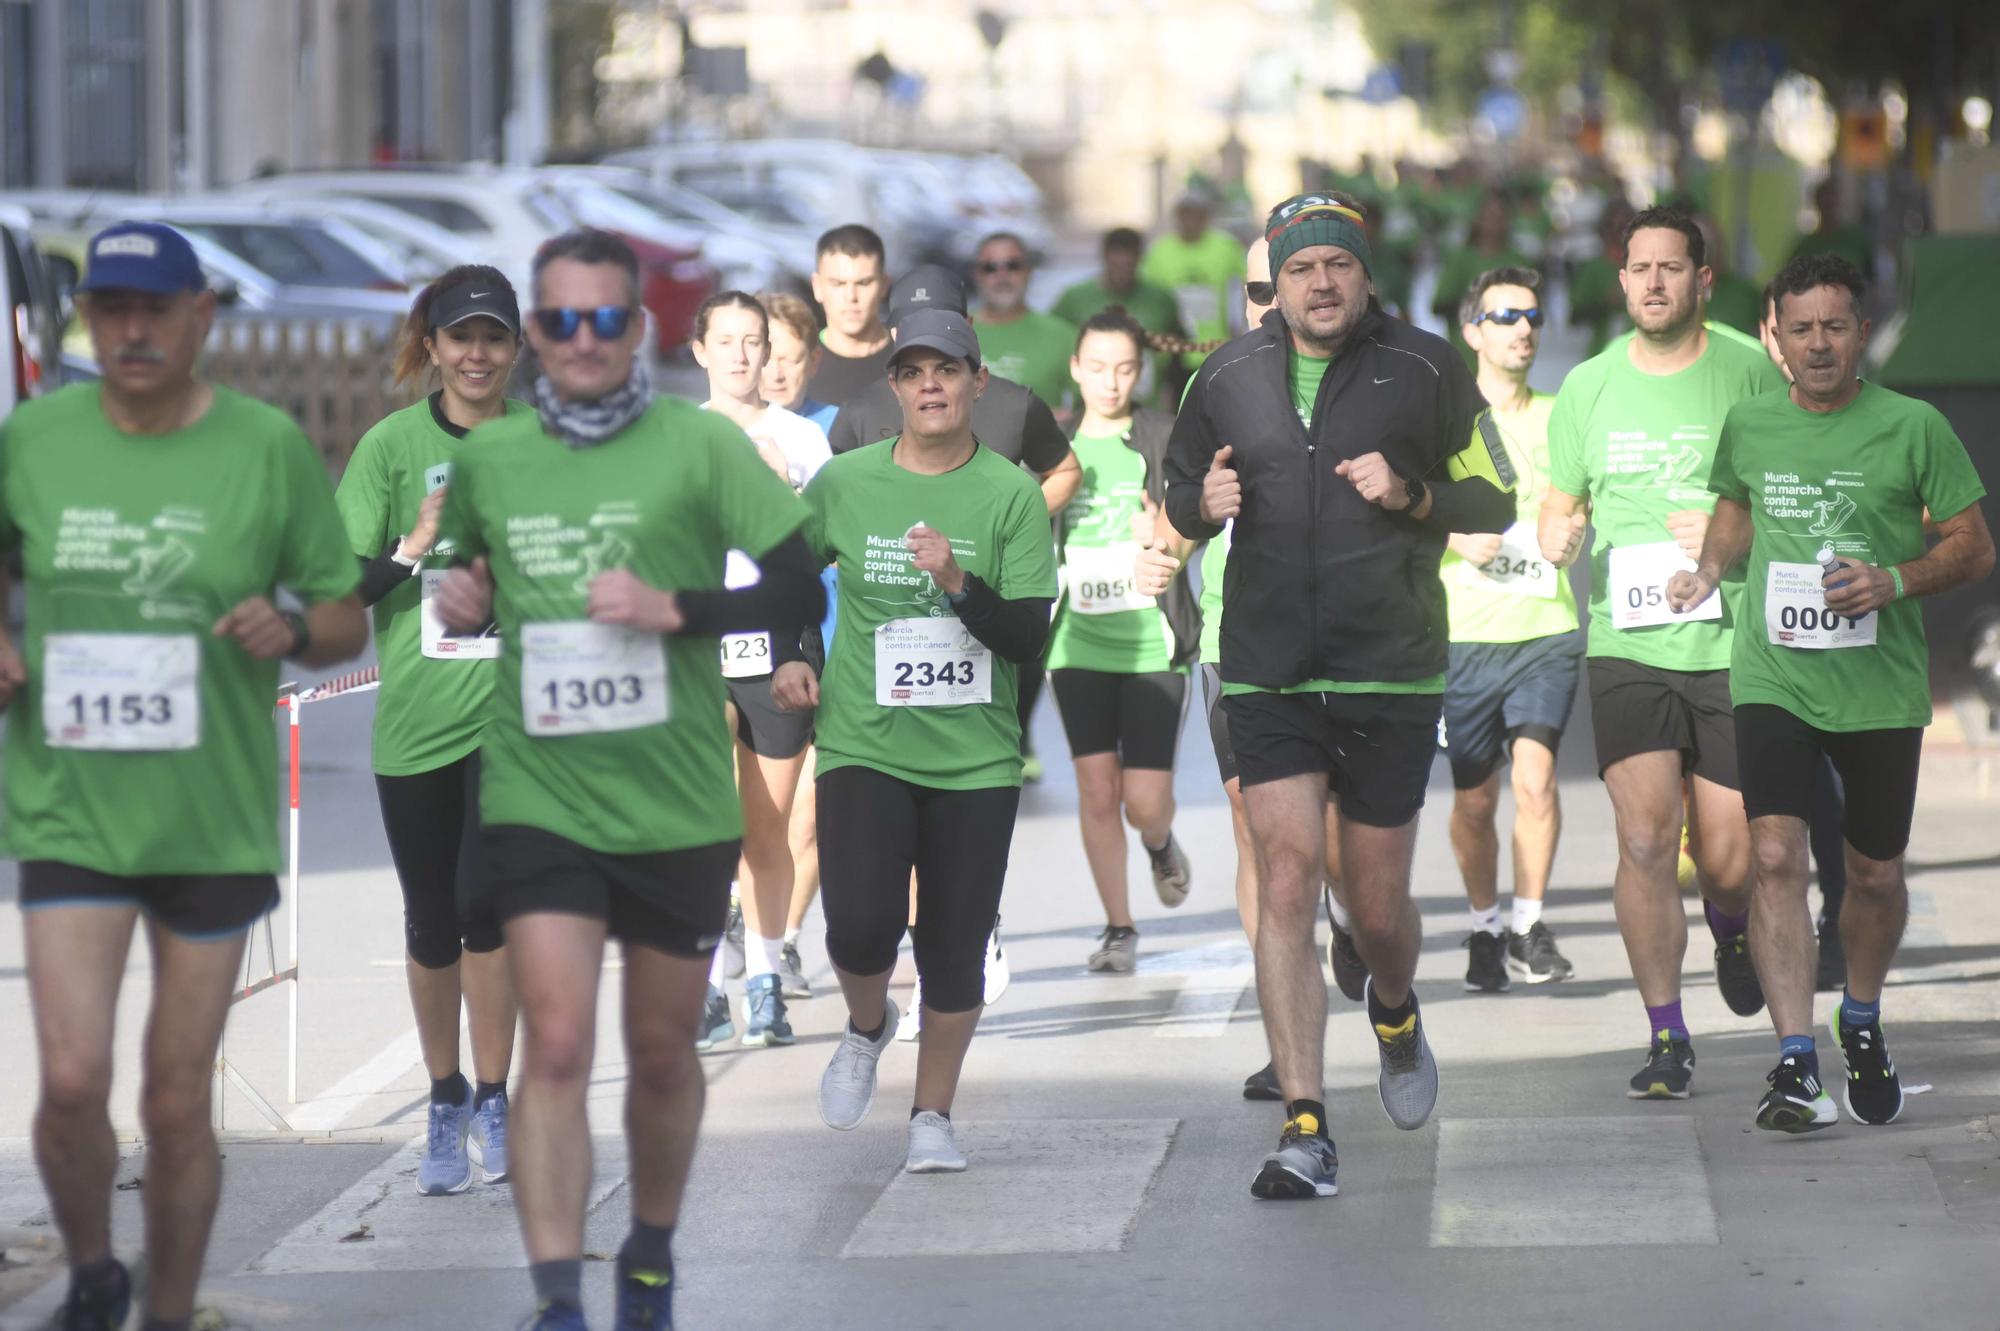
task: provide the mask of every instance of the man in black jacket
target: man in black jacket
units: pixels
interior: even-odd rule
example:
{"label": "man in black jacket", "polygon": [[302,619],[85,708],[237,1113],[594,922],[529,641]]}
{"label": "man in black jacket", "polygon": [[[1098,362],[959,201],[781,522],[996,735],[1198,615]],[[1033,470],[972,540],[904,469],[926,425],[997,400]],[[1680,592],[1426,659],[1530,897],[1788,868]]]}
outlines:
{"label": "man in black jacket", "polygon": [[1399,1128],[1419,1128],[1434,1107],[1438,1077],[1410,989],[1422,934],[1408,885],[1418,817],[1435,748],[1448,638],[1439,563],[1449,532],[1502,532],[1515,517],[1505,454],[1476,429],[1483,402],[1461,359],[1442,340],[1386,315],[1370,296],[1369,246],[1359,207],[1342,194],[1304,194],[1279,205],[1266,221],[1277,307],[1260,325],[1207,358],[1183,406],[1168,452],[1167,516],[1180,533],[1210,540],[1234,519],[1220,642],[1224,703],[1258,857],[1261,894],[1256,956],[1260,999],[1288,1117],[1282,1138],[1251,1187],[1262,1199],[1334,1195],[1337,1160],[1326,1126],[1321,1085],[1326,991],[1312,939],[1323,867],[1326,801],[1337,800],[1352,930],[1371,975],[1367,999],[1380,1050],[1382,1104]]}

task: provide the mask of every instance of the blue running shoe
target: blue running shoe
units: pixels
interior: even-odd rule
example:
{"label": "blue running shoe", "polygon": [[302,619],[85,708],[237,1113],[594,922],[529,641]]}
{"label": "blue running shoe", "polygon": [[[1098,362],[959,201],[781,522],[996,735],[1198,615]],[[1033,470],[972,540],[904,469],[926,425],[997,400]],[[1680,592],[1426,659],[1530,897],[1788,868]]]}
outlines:
{"label": "blue running shoe", "polygon": [[468,1083],[463,1101],[456,1103],[432,1102],[429,1107],[426,1147],[417,1172],[416,1187],[421,1195],[438,1196],[461,1193],[471,1185],[472,1175],[467,1143],[474,1113],[474,1090]]}
{"label": "blue running shoe", "polygon": [[525,1321],[520,1324],[518,1331],[589,1331],[581,1308],[565,1303],[551,1303],[540,1308]]}
{"label": "blue running shoe", "polygon": [[788,1022],[780,975],[768,973],[750,979],[746,987],[746,1028],[741,1042],[744,1047],[763,1047],[794,1044],[796,1035]]}
{"label": "blue running shoe", "polygon": [[670,1331],[673,1326],[672,1305],[673,1277],[672,1272],[662,1273],[628,1271],[621,1272],[617,1285],[616,1310],[614,1331]]}
{"label": "blue running shoe", "polygon": [[728,999],[722,991],[709,986],[704,1013],[698,1028],[696,1050],[705,1052],[735,1037],[735,1028]]}
{"label": "blue running shoe", "polygon": [[469,1138],[469,1152],[480,1164],[484,1183],[498,1183],[508,1176],[507,1136],[509,1107],[506,1093],[502,1089],[474,1112]]}

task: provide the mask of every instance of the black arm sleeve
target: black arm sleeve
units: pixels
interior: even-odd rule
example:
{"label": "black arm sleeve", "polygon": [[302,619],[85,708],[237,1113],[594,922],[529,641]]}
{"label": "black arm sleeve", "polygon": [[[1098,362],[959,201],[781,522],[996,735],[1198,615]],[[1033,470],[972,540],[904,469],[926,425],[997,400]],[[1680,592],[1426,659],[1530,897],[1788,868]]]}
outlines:
{"label": "black arm sleeve", "polygon": [[365,557],[357,557],[361,562],[362,576],[358,593],[363,607],[372,607],[415,574],[415,567],[396,562],[391,556],[401,543],[397,541],[372,560]]}
{"label": "black arm sleeve", "polygon": [[1056,420],[1049,406],[1030,391],[1025,407],[1025,417],[1022,428],[1021,460],[1039,479],[1060,467],[1072,451],[1070,441]]}
{"label": "black arm sleeve", "polygon": [[1045,651],[1050,631],[1051,598],[1004,599],[996,590],[975,575],[967,573],[963,589],[965,599],[954,608],[968,631],[982,644],[1011,663],[1026,664],[1040,660]]}
{"label": "black arm sleeve", "polygon": [[772,631],[774,645],[787,634],[796,642],[801,625],[817,621],[824,615],[825,595],[819,576],[820,565],[801,534],[796,531],[756,560],[761,579],[754,585],[735,590],[692,590],[676,593],[684,623],[682,633],[719,636],[729,632]]}
{"label": "black arm sleeve", "polygon": [[1200,508],[1204,478],[1218,448],[1204,410],[1204,381],[1198,374],[1174,422],[1165,461],[1167,515],[1177,533],[1198,542],[1216,538],[1224,528],[1201,519]]}
{"label": "black arm sleeve", "polygon": [[828,431],[829,444],[832,454],[839,455],[861,446],[855,408],[850,404],[841,407]]}
{"label": "black arm sleeve", "polygon": [[1517,519],[1517,502],[1512,492],[1499,489],[1483,476],[1476,476],[1461,480],[1425,480],[1433,501],[1422,523],[1454,533],[1504,533]]}

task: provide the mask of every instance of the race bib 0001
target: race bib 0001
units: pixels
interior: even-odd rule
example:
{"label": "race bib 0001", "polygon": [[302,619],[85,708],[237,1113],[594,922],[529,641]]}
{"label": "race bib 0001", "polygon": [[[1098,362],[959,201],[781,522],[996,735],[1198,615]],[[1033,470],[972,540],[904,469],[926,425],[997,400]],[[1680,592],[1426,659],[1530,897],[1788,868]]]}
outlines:
{"label": "race bib 0001", "polygon": [[199,642],[193,634],[68,633],[50,635],[44,640],[42,705],[45,740],[51,748],[129,752],[186,750],[198,747],[200,736]]}
{"label": "race bib 0001", "polygon": [[879,706],[948,706],[989,703],[992,699],[992,654],[955,618],[901,618],[880,625],[875,632],[876,700]]}
{"label": "race bib 0001", "polygon": [[1843,616],[1826,608],[1822,569],[1817,564],[1773,562],[1768,565],[1765,599],[1765,615],[1768,641],[1772,644],[1797,649],[1831,649],[1875,646],[1877,639],[1878,613],[1873,611],[1858,617]]}
{"label": "race bib 0001", "polygon": [[446,626],[437,612],[434,598],[448,571],[425,569],[420,572],[420,638],[422,654],[425,658],[447,660],[489,660],[499,658],[501,647],[501,640],[495,634],[461,634]]}
{"label": "race bib 0001", "polygon": [[1064,552],[1065,577],[1070,608],[1081,615],[1103,615],[1154,608],[1155,601],[1137,590],[1135,568],[1140,550],[1135,542],[1121,542],[1108,546],[1067,545]]}
{"label": "race bib 0001", "polygon": [[521,628],[521,700],[526,732],[531,736],[550,737],[623,731],[666,722],[669,718],[668,670],[664,643],[659,635],[581,621],[532,623]]}
{"label": "race bib 0001", "polygon": [[1718,591],[1686,613],[1677,614],[1668,608],[1665,587],[1676,572],[1693,572],[1697,566],[1674,541],[1611,548],[1609,552],[1608,604],[1612,626],[1621,630],[1698,621],[1718,621],[1722,616],[1722,601]]}

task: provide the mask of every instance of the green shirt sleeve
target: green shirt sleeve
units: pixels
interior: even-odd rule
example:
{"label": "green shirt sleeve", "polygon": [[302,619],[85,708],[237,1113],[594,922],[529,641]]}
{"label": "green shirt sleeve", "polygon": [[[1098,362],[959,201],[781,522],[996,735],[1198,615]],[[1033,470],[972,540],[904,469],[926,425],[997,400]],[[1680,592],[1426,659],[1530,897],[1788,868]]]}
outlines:
{"label": "green shirt sleeve", "polygon": [[1707,488],[1713,493],[1745,507],[1749,504],[1749,492],[1734,463],[1735,440],[1743,433],[1744,425],[1739,403],[1729,411],[1725,418],[1711,463]]}
{"label": "green shirt sleeve", "polygon": [[1956,516],[1984,497],[1986,492],[1963,444],[1941,413],[1926,404],[1917,479],[1919,493],[1934,522],[1941,522]]}
{"label": "green shirt sleeve", "polygon": [[340,514],[318,453],[308,439],[294,425],[274,445],[282,450],[280,462],[286,493],[286,511],[275,581],[289,588],[307,605],[339,599],[356,591],[361,573],[347,544]]}
{"label": "green shirt sleeve", "polygon": [[1038,488],[1031,491],[1023,490],[1009,506],[1000,555],[998,592],[1004,599],[1054,598],[1058,591],[1053,532]]}
{"label": "green shirt sleeve", "polygon": [[468,563],[489,551],[478,523],[475,482],[478,464],[469,458],[459,458],[454,464],[439,525],[439,544],[449,542],[456,559]]}
{"label": "green shirt sleeve", "polygon": [[712,499],[721,534],[728,545],[758,558],[768,553],[806,521],[806,509],[789,485],[764,463],[746,435],[730,421],[712,413],[704,413],[713,464],[714,492]]}
{"label": "green shirt sleeve", "polygon": [[334,494],[350,548],[355,555],[371,559],[381,554],[389,538],[390,501],[388,467],[383,440],[383,426],[378,424],[364,435],[354,449]]}
{"label": "green shirt sleeve", "polygon": [[1585,474],[1576,403],[1577,394],[1559,392],[1550,416],[1548,430],[1551,487],[1575,498],[1585,498],[1588,494],[1588,482]]}

